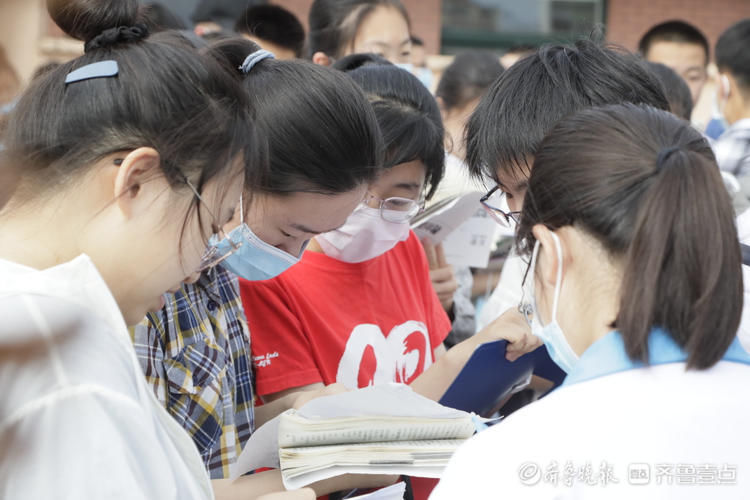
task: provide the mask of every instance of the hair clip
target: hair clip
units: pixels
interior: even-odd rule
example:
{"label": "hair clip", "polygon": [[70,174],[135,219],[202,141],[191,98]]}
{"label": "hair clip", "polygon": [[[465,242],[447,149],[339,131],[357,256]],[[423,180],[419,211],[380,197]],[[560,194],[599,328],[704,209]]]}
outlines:
{"label": "hair clip", "polygon": [[112,77],[118,75],[119,69],[117,62],[113,60],[106,60],[86,65],[71,72],[66,76],[65,83],[66,85],[72,83],[78,82],[90,79]]}
{"label": "hair clip", "polygon": [[271,52],[266,50],[261,49],[247,56],[243,63],[239,68],[240,71],[245,74],[248,74],[255,65],[261,61],[265,59],[274,59],[275,55]]}

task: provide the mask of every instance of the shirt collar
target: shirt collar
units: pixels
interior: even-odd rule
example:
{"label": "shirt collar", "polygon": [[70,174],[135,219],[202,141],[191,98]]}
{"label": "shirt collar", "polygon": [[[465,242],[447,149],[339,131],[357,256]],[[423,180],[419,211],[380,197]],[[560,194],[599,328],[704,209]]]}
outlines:
{"label": "shirt collar", "polygon": [[728,128],[725,132],[727,135],[731,135],[733,133],[742,133],[743,135],[750,131],[750,118],[744,118],[737,121]]}
{"label": "shirt collar", "polygon": [[[631,360],[625,351],[625,347],[620,332],[612,331],[591,345],[582,355],[571,372],[567,376],[563,385],[569,385],[620,372],[645,367],[645,363]],[[648,340],[649,365],[656,365],[672,363],[684,363],[687,359],[687,354],[663,329],[655,328],[651,333]],[[736,336],[730,346],[722,358],[723,361],[742,363],[750,365],[750,356],[741,346]]]}

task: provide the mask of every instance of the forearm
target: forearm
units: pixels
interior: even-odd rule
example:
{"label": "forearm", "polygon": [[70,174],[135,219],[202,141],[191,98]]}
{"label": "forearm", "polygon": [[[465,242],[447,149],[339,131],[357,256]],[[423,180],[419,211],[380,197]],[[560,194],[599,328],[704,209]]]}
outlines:
{"label": "forearm", "polygon": [[450,349],[444,356],[437,358],[435,363],[414,381],[411,386],[415,392],[434,400],[439,400],[464,366],[478,345],[484,343],[502,339],[508,341],[506,352],[506,359],[512,361],[541,345],[541,341],[531,334],[530,328],[523,315],[516,310],[509,310],[487,326],[480,332]]}
{"label": "forearm", "polygon": [[450,349],[441,357],[436,360],[428,369],[415,379],[410,385],[413,390],[423,396],[436,401],[440,399],[466,363],[477,346],[483,341],[481,337],[475,335],[454,346]]}
{"label": "forearm", "polygon": [[272,401],[256,407],[254,411],[256,429],[293,406],[294,401],[298,393],[290,393]]}
{"label": "forearm", "polygon": [[234,481],[230,479],[216,479],[211,481],[216,500],[252,500],[264,494],[286,491],[283,484],[280,471],[278,470],[272,470],[249,475],[243,476]]}

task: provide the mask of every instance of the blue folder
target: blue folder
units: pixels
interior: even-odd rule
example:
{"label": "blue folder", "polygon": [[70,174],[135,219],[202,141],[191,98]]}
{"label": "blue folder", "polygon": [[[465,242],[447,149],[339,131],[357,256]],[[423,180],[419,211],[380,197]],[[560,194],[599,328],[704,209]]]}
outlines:
{"label": "blue folder", "polygon": [[479,345],[475,350],[469,360],[440,400],[442,405],[486,416],[494,410],[504,398],[510,395],[516,387],[522,384],[533,374],[553,382],[556,386],[561,384],[566,374],[551,359],[544,345],[512,362],[505,359],[507,341],[499,340]]}

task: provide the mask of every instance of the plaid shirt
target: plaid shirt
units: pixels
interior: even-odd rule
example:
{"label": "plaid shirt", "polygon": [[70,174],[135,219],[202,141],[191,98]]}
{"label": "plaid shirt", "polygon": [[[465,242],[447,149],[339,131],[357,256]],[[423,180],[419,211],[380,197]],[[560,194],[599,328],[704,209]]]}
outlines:
{"label": "plaid shirt", "polygon": [[725,131],[713,145],[718,164],[721,169],[734,175],[738,178],[744,177],[750,175],[750,118],[746,118],[738,121]]}
{"label": "plaid shirt", "polygon": [[234,275],[218,266],[201,276],[195,284],[184,285],[175,295],[166,295],[167,304],[160,312],[149,314],[145,320],[131,330],[136,352],[147,379],[159,400],[176,420],[192,436],[212,479],[229,477],[229,466],[234,463],[254,429],[253,397],[253,379],[248,327],[241,303],[238,280]]}

